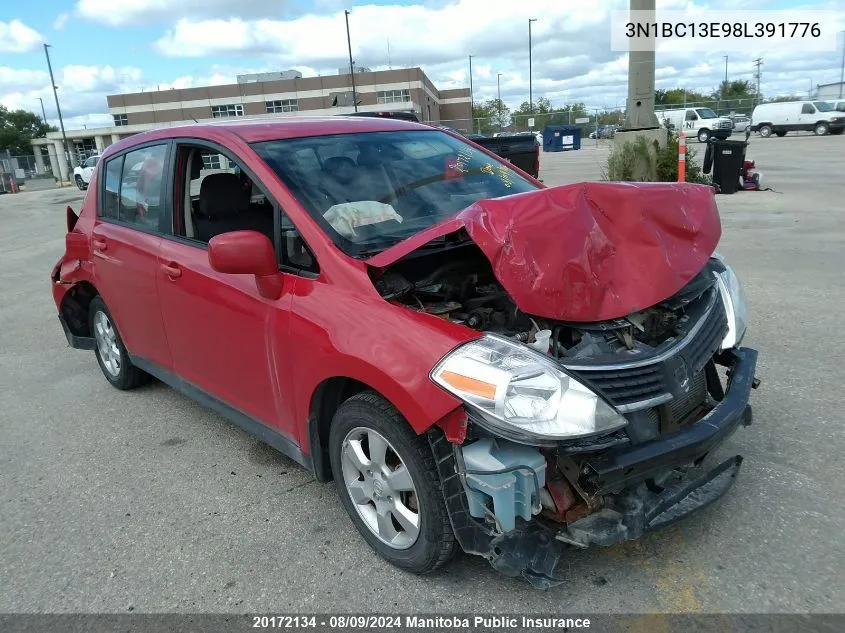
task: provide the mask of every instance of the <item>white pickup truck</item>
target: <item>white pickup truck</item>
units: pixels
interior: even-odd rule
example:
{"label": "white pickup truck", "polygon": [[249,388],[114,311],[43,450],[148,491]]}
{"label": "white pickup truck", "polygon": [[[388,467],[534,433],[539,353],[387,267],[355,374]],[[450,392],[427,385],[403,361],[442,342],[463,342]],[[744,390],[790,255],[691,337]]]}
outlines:
{"label": "white pickup truck", "polygon": [[81,165],[74,168],[74,180],[77,186],[81,190],[85,190],[90,182],[91,177],[99,159],[99,155],[93,155],[86,159]]}

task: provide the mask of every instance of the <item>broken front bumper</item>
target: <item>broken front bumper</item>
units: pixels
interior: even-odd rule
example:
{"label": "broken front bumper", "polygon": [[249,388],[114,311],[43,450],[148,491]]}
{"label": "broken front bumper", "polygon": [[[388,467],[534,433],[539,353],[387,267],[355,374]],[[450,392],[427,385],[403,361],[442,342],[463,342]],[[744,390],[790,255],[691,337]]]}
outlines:
{"label": "broken front bumper", "polygon": [[[700,465],[706,456],[729,437],[739,426],[751,424],[751,409],[747,402],[755,377],[757,351],[746,348],[724,352],[730,373],[729,384],[725,396],[714,409],[692,427],[646,443],[607,450],[586,458],[597,488],[602,491],[619,491],[605,495],[602,509],[565,526],[555,528],[536,520],[519,523],[515,530],[498,534],[489,523],[471,516],[456,449],[441,433],[429,432],[429,438],[437,463],[446,502],[457,540],[465,551],[485,556],[495,568],[509,576],[521,575],[538,587],[547,588],[563,581],[554,572],[567,546],[587,547],[590,543],[604,546],[640,537],[644,532],[667,525],[719,499],[732,486],[742,461],[741,456],[735,456],[708,470]],[[651,478],[673,471],[674,478],[657,486]],[[682,470],[694,464],[695,468]]]}

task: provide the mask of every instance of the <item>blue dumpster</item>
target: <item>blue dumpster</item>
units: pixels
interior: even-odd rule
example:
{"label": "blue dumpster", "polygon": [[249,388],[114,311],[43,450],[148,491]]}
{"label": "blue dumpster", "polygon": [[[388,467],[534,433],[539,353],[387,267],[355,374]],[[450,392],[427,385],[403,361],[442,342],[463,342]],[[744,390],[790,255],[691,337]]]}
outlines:
{"label": "blue dumpster", "polygon": [[543,133],[543,148],[544,152],[555,152],[580,149],[581,143],[581,131],[579,127],[574,125],[560,124],[550,124],[545,126]]}

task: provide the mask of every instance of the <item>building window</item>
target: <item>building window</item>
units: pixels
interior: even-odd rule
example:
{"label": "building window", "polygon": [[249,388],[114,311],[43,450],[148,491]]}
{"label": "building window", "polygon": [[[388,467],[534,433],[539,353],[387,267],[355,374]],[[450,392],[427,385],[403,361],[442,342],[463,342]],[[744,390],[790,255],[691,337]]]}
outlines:
{"label": "building window", "polygon": [[298,99],[287,99],[285,100],[281,100],[265,101],[266,113],[273,113],[298,112]]}
{"label": "building window", "polygon": [[404,102],[411,102],[410,89],[402,89],[400,90],[379,91],[377,97],[377,103],[382,104]]}
{"label": "building window", "polygon": [[236,117],[244,116],[243,104],[228,104],[226,105],[217,105],[211,106],[211,109],[213,118]]}
{"label": "building window", "polygon": [[202,154],[202,160],[204,169],[211,170],[218,170],[222,169],[221,158],[221,154]]}
{"label": "building window", "polygon": [[117,114],[113,116],[114,126],[124,126],[128,125],[128,118],[126,114]]}

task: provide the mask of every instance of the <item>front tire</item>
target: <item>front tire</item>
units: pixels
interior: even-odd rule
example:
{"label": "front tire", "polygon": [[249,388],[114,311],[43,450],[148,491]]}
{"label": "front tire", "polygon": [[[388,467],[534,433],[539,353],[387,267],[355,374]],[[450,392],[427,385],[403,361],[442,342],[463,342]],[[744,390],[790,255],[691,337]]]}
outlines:
{"label": "front tire", "polygon": [[416,574],[429,573],[446,563],[455,553],[455,539],[445,505],[438,474],[430,447],[424,437],[416,435],[402,416],[389,402],[374,392],[368,391],[357,394],[342,404],[333,418],[329,441],[331,467],[341,502],[361,535],[376,552],[396,566]]}
{"label": "front tire", "polygon": [[823,136],[828,134],[829,128],[828,124],[824,122],[820,122],[815,125],[814,131],[815,135],[819,136]]}
{"label": "front tire", "polygon": [[706,129],[703,129],[698,132],[697,138],[700,143],[707,143],[710,137],[710,131]]}
{"label": "front tire", "polygon": [[762,138],[769,138],[772,134],[772,127],[768,125],[763,125],[759,127],[759,132]]}
{"label": "front tire", "polygon": [[87,187],[80,175],[76,175],[75,177],[75,181],[77,186],[79,190],[85,190]]}
{"label": "front tire", "polygon": [[98,363],[106,379],[115,387],[122,390],[129,390],[148,382],[150,376],[133,364],[119,334],[109,311],[101,297],[97,296],[91,302],[89,310],[89,320],[90,330],[93,334],[96,342],[95,353]]}

